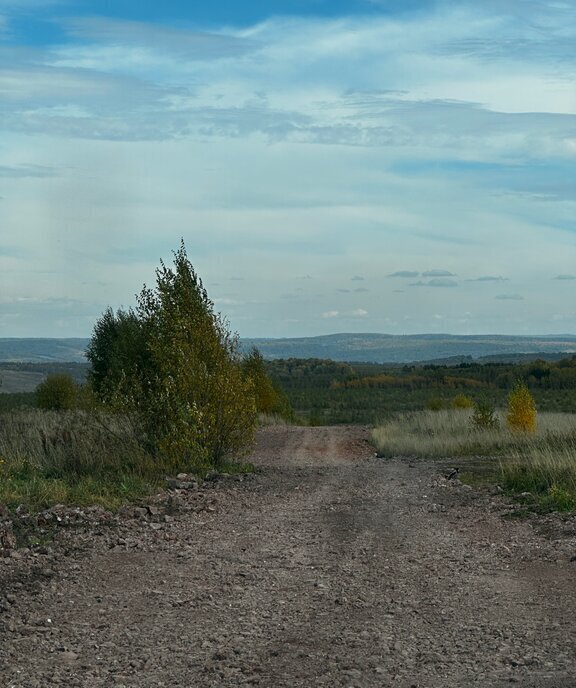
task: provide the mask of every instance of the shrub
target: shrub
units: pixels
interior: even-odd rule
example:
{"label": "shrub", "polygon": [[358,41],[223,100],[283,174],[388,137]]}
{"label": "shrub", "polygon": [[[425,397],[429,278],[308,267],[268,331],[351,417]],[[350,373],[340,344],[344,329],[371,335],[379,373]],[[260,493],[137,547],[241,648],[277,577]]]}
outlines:
{"label": "shrub", "polygon": [[74,408],[77,402],[79,391],[79,387],[72,377],[66,374],[51,374],[41,383],[37,387],[35,393],[37,406],[44,410],[69,410]]}
{"label": "shrub", "polygon": [[174,270],[162,263],[156,274],[156,286],[152,289],[144,287],[138,296],[136,310],[114,314],[108,309],[96,325],[86,354],[93,366],[90,378],[96,393],[107,406],[133,419],[136,431],[144,446],[169,468],[203,470],[211,466],[221,466],[230,456],[244,453],[251,444],[256,424],[256,408],[253,382],[242,373],[237,336],[229,332],[226,321],[213,311],[213,304],[188,258],[183,243],[174,255]]}
{"label": "shrub", "polygon": [[451,407],[455,409],[468,409],[474,407],[474,401],[468,396],[463,394],[459,394],[453,399],[451,403]]}
{"label": "shrub", "polygon": [[251,380],[253,384],[256,404],[256,408],[259,414],[280,416],[287,419],[291,418],[293,414],[288,401],[284,394],[279,391],[270,378],[268,374],[263,356],[257,348],[253,347],[249,353],[244,356],[242,363],[242,370],[247,379]]}
{"label": "shrub", "polygon": [[443,399],[439,397],[430,397],[426,403],[426,409],[433,411],[439,411],[444,409],[445,405]]}
{"label": "shrub", "polygon": [[523,432],[532,433],[536,431],[536,419],[537,413],[533,396],[528,389],[525,383],[518,381],[508,397],[508,413],[506,418],[508,426],[511,430]]}
{"label": "shrub", "polygon": [[481,400],[475,404],[471,420],[472,425],[477,429],[494,429],[499,427],[499,421],[496,415],[494,407],[490,403],[485,400]]}

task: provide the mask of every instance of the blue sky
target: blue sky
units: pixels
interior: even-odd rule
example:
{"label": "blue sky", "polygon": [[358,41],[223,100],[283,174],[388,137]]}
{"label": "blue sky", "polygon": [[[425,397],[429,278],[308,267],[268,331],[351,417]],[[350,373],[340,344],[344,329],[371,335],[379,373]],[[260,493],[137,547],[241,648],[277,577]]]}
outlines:
{"label": "blue sky", "polygon": [[187,2],[43,0],[0,0],[0,336],[88,336],[98,315],[108,306],[127,306],[183,237],[190,257],[217,307],[242,336],[301,336],[333,332],[576,333],[576,50],[576,3],[565,0],[405,1],[393,0],[319,0]]}

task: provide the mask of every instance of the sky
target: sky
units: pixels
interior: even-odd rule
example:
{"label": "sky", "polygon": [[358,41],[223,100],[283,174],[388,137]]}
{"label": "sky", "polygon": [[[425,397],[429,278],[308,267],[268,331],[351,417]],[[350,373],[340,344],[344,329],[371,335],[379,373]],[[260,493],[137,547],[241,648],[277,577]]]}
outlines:
{"label": "sky", "polygon": [[144,283],[152,285],[161,259],[169,263],[181,239],[216,308],[242,337],[292,337],[344,332],[491,334],[576,334],[576,0],[164,0],[0,0],[0,337],[87,337],[104,308],[131,307]]}

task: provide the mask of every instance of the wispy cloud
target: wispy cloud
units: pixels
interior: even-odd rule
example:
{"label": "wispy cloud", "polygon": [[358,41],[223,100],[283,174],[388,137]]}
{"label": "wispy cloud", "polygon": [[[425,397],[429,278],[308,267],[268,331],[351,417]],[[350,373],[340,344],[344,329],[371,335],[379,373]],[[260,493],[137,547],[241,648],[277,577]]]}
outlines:
{"label": "wispy cloud", "polygon": [[435,278],[427,281],[420,281],[410,284],[410,286],[417,287],[425,287],[450,288],[457,287],[458,283],[454,280],[447,278]]}
{"label": "wispy cloud", "polygon": [[469,279],[466,281],[473,282],[500,282],[507,281],[509,279],[501,276],[497,276],[485,275],[487,276],[482,276],[475,278]]}
{"label": "wispy cloud", "polygon": [[432,269],[434,270],[429,270],[422,273],[422,277],[455,277],[454,273],[446,270],[438,269]]}
{"label": "wispy cloud", "polygon": [[406,270],[400,270],[402,271],[397,271],[388,275],[389,277],[412,278],[418,277],[420,273],[418,272]]}
{"label": "wispy cloud", "polygon": [[524,300],[524,296],[517,294],[500,294],[495,297],[495,299],[500,300],[508,300],[517,301]]}
{"label": "wispy cloud", "polygon": [[[258,48],[258,44],[251,39],[223,33],[187,30],[135,21],[110,19],[110,18],[94,16],[70,18],[62,20],[62,27],[74,38],[91,41],[93,45],[109,45],[115,48],[120,45],[124,49],[128,46],[135,46],[144,50],[140,57],[146,59],[146,52],[151,55],[158,51],[164,54],[172,54],[188,60],[206,60],[237,57]],[[87,57],[91,48],[88,47],[85,52]],[[74,53],[68,51],[70,61]],[[64,49],[61,54],[66,55]],[[97,68],[96,64],[90,65]]]}
{"label": "wispy cloud", "polygon": [[21,178],[31,177],[42,178],[55,176],[58,173],[56,169],[48,166],[27,164],[19,164],[21,165],[7,166],[0,165],[0,177]]}
{"label": "wispy cloud", "polygon": [[569,281],[576,280],[576,276],[571,274],[563,274],[562,275],[558,275],[553,279],[557,280],[564,281]]}

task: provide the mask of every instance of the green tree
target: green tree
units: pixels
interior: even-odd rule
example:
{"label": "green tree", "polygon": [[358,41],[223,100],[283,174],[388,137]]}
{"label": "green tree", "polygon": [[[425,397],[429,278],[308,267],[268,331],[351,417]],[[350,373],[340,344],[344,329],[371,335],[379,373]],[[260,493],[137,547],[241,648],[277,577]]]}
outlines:
{"label": "green tree", "polygon": [[256,409],[253,383],[242,374],[237,337],[229,332],[226,321],[213,310],[213,304],[188,258],[183,242],[174,255],[174,268],[162,263],[156,274],[155,288],[144,287],[137,297],[137,306],[133,311],[113,313],[108,309],[96,325],[87,355],[93,366],[91,379],[101,399],[114,409],[132,416],[145,446],[169,467],[205,469],[211,466],[221,466],[225,460],[245,453],[252,442],[256,420]]}
{"label": "green tree", "polygon": [[499,421],[493,406],[487,399],[482,399],[475,404],[473,414],[471,418],[471,422],[473,427],[479,430],[491,429],[495,429],[499,427]]}
{"label": "green tree", "polygon": [[92,389],[100,401],[111,403],[117,394],[125,394],[127,390],[123,387],[133,384],[134,379],[150,373],[152,363],[142,323],[133,309],[126,310],[120,309],[115,313],[109,307],[96,323],[91,340],[86,351],[86,355],[91,364],[88,379]]}
{"label": "green tree", "polygon": [[268,414],[277,414],[287,417],[291,416],[291,409],[288,401],[285,397],[276,387],[268,374],[263,356],[257,348],[253,347],[244,357],[242,363],[242,369],[246,377],[252,381],[254,389],[256,408],[259,413]]}
{"label": "green tree", "polygon": [[79,386],[69,374],[49,374],[45,380],[36,387],[35,393],[37,406],[42,409],[47,410],[69,410],[74,408],[77,403],[79,392]]}

